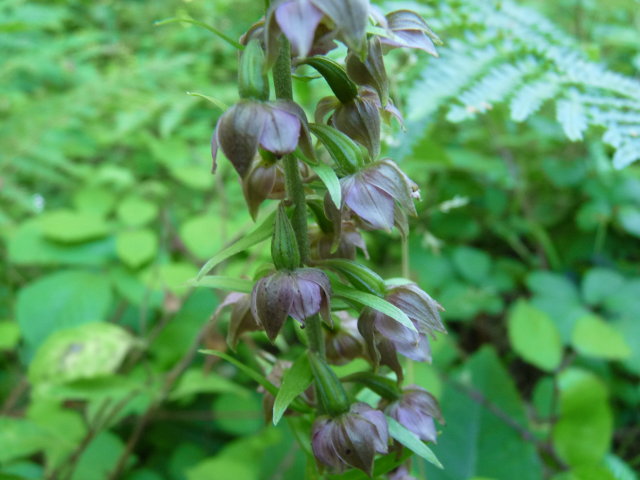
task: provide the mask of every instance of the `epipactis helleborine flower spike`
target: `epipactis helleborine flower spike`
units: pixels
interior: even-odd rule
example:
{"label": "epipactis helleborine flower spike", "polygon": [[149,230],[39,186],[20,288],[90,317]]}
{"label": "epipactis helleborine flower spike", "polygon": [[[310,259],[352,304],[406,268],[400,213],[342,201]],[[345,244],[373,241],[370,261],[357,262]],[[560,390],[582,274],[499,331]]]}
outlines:
{"label": "epipactis helleborine flower spike", "polygon": [[437,439],[437,435],[434,418],[441,423],[445,423],[437,401],[431,394],[424,389],[416,385],[412,385],[403,389],[403,393],[400,398],[386,406],[385,411],[388,415],[396,420],[402,425],[417,435],[421,440],[435,443]]}
{"label": "epipactis helleborine flower spike", "polygon": [[371,476],[376,453],[384,454],[388,452],[388,427],[383,413],[364,403],[353,403],[349,411],[336,417],[321,416],[314,422],[312,434],[312,448],[314,455],[318,461],[338,472],[342,471],[348,466],[358,468]]}
{"label": "epipactis helleborine flower spike", "polygon": [[306,155],[313,159],[310,136],[304,113],[295,103],[285,100],[279,100],[271,102],[263,102],[245,99],[240,101],[225,112],[218,121],[211,147],[214,166],[214,172],[218,148],[221,148],[223,152],[231,162],[241,177],[245,176],[258,150],[259,146],[278,157],[293,152],[299,144]]}
{"label": "epipactis helleborine flower spike", "polygon": [[371,229],[378,229],[391,230],[394,224],[396,203],[411,215],[417,215],[413,202],[414,194],[413,189],[415,185],[397,166],[393,161],[386,159],[375,163],[356,173],[342,178],[340,181],[342,193],[342,207],[347,207],[352,211]]}
{"label": "epipactis helleborine flower spike", "polygon": [[269,339],[274,341],[289,315],[304,325],[304,319],[316,314],[320,313],[327,324],[331,325],[329,301],[332,291],[328,277],[321,270],[310,268],[300,268],[292,271],[281,270],[260,279],[255,285],[252,292],[252,312],[257,321],[264,327]]}

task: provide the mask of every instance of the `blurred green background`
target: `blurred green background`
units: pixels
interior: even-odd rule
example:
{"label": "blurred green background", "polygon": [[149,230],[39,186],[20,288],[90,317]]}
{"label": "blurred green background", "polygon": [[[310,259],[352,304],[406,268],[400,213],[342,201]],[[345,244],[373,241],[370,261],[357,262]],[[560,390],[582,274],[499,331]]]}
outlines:
{"label": "blurred green background", "polygon": [[[243,0],[0,1],[0,479],[252,480],[305,478],[306,452],[297,445],[285,421],[275,428],[263,425],[261,398],[253,383],[230,365],[196,354],[197,340],[209,348],[226,349],[224,317],[218,330],[202,329],[224,294],[186,284],[210,256],[253,226],[235,173],[224,159],[213,177],[208,143],[221,108],[189,92],[199,92],[229,106],[235,101],[236,51],[203,28],[184,24],[154,26],[154,20],[187,16],[215,26],[236,39],[261,15],[262,2]],[[428,387],[441,401],[447,422],[434,449],[445,467],[442,472],[415,460],[415,477],[437,480],[635,480],[640,464],[640,168],[633,163],[640,155],[640,4],[637,0],[543,0],[517,3],[446,0],[380,4],[385,11],[405,6],[420,10],[445,42],[438,60],[414,53],[393,52],[389,58],[396,102],[405,115],[406,132],[394,127],[385,130],[386,150],[421,187],[423,199],[408,243],[411,277],[443,305],[450,334],[434,343],[434,365],[409,364],[408,381]],[[401,274],[400,236],[368,233],[370,264],[390,277]],[[251,276],[269,254],[265,245],[226,263],[224,275]],[[295,84],[297,98],[309,112],[327,89],[316,81]],[[255,364],[247,348],[238,355]]]}

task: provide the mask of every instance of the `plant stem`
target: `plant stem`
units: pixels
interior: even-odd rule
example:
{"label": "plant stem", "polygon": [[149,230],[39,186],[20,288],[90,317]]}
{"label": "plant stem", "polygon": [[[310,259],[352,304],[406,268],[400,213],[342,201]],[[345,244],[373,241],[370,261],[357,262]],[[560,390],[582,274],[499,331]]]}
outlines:
{"label": "plant stem", "polygon": [[[305,264],[308,258],[309,245],[308,244],[308,236],[306,198],[298,165],[298,159],[290,153],[283,158],[287,196],[294,209],[292,219],[292,224],[295,234],[300,254],[301,264]],[[273,73],[275,92],[278,99],[293,100],[291,72],[291,58],[290,45],[287,39],[282,35],[279,54],[274,66]],[[305,320],[306,331],[310,350],[318,354],[321,358],[325,358],[325,350],[321,320],[319,315],[313,315]]]}
{"label": "plant stem", "polygon": [[[290,154],[283,157],[287,195],[294,208],[292,223],[296,236],[302,264],[306,262],[308,255],[308,247],[307,220],[306,199],[297,160],[294,155]],[[282,36],[279,55],[273,70],[275,91],[278,99],[292,100],[292,90],[290,48],[289,42]]]}

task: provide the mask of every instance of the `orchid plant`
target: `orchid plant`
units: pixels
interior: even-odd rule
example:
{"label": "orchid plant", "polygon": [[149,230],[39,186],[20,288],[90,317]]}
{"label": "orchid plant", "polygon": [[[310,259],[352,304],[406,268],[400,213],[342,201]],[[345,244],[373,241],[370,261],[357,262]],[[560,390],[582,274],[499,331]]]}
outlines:
{"label": "orchid plant", "polygon": [[[261,204],[268,199],[280,200],[277,208],[250,233],[206,264],[198,278],[202,285],[229,287],[222,276],[206,275],[224,259],[270,237],[272,264],[259,269],[258,278],[246,282],[235,279],[233,290],[218,309],[232,308],[227,339],[232,350],[248,332],[265,332],[266,340],[252,343],[253,348],[267,347],[272,354],[271,371],[265,378],[225,353],[206,351],[231,360],[261,382],[264,392],[267,417],[276,423],[284,416],[299,420],[291,423],[312,456],[308,471],[311,479],[355,467],[370,476],[388,475],[392,479],[411,479],[407,463],[412,451],[437,464],[437,459],[423,442],[436,442],[437,432],[435,422],[444,422],[435,398],[420,386],[405,386],[401,357],[423,362],[431,360],[429,336],[446,331],[439,316],[440,304],[408,279],[385,280],[357,260],[358,254],[368,255],[361,231],[398,229],[404,238],[408,231],[408,216],[416,214],[414,202],[420,196],[418,187],[391,158],[380,158],[380,125],[402,116],[391,100],[383,56],[393,48],[413,48],[435,55],[439,39],[417,13],[405,9],[384,14],[366,0],[275,0],[268,4],[264,17],[241,37],[238,82],[240,100],[221,115],[212,138],[213,170],[220,150],[240,176],[250,214],[256,220]],[[311,124],[305,111],[293,100],[292,77],[299,68],[315,69],[335,94],[319,100]],[[357,357],[366,360],[368,369],[339,379],[331,365],[344,365]],[[305,351],[292,363],[277,355],[297,346]],[[326,55],[343,43],[347,48],[343,64]],[[374,405],[363,401],[365,390],[374,392],[380,400]],[[297,336],[282,335],[290,317]],[[275,89],[275,99],[270,95],[270,75]]]}

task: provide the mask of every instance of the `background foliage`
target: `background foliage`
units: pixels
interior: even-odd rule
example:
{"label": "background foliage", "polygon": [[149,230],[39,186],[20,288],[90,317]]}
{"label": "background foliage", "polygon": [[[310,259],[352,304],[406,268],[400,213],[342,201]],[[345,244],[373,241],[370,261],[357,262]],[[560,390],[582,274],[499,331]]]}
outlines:
{"label": "background foliage", "polygon": [[[235,52],[202,28],[176,24],[154,27],[153,20],[189,15],[238,37],[258,15],[256,3],[247,0],[124,2],[43,2],[4,0],[0,5],[0,253],[0,479],[189,479],[303,479],[307,459],[286,424],[266,427],[254,383],[231,365],[195,353],[198,345],[225,350],[225,322],[213,330],[204,327],[222,297],[215,291],[187,286],[205,260],[253,226],[229,162],[221,162],[216,177],[210,175],[208,140],[221,109],[186,92],[200,92],[228,105],[235,100]],[[457,480],[476,479],[633,480],[640,464],[640,168],[633,163],[640,154],[640,4],[635,0],[570,0],[523,3],[445,0],[399,3],[422,11],[446,44],[439,60],[394,51],[393,70],[399,77],[394,97],[405,113],[407,130],[386,148],[421,187],[424,199],[408,245],[412,278],[443,304],[450,334],[434,343],[434,365],[410,365],[409,377],[439,396],[447,422],[434,450],[444,465],[443,471],[416,460],[414,467],[417,478]],[[401,246],[371,233],[370,261],[391,275],[400,275]],[[253,260],[269,254],[256,247],[223,265],[225,275],[253,275]],[[300,99],[323,93],[314,81],[295,84]],[[238,355],[257,369],[263,366],[240,349]]]}

